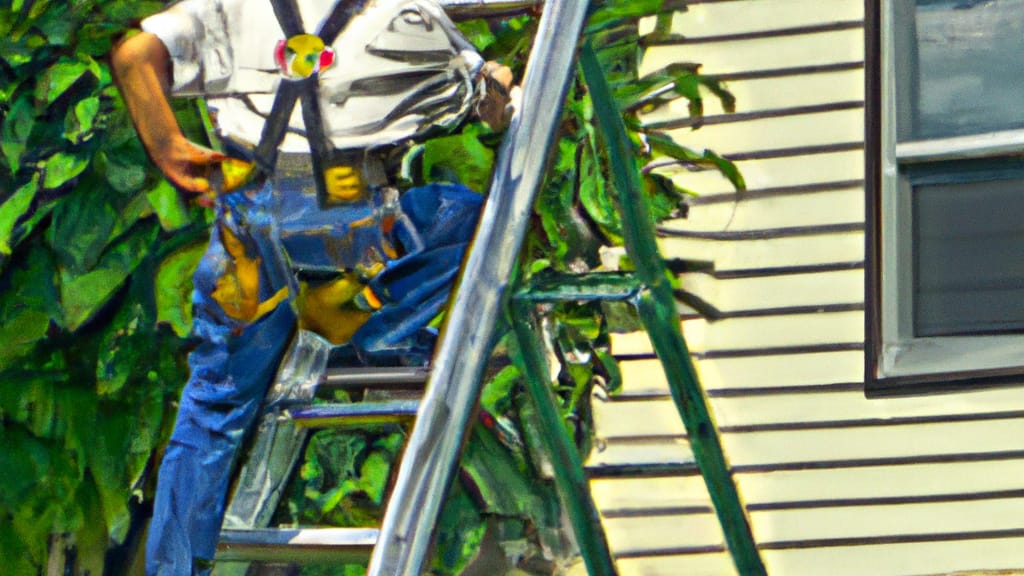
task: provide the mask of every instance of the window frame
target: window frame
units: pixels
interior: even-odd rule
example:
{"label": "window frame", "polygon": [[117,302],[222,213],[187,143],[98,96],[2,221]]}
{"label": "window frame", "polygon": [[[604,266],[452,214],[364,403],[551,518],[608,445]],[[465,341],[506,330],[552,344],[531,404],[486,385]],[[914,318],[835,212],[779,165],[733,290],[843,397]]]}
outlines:
{"label": "window frame", "polygon": [[898,39],[895,32],[895,11],[900,0],[867,0],[865,17],[866,77],[866,188],[867,192],[866,249],[866,319],[865,374],[866,392],[869,396],[926,392],[1024,382],[1024,334],[921,337],[913,337],[912,194],[909,177],[900,174],[900,167],[941,161],[1007,157],[1024,149],[1024,130],[1012,130],[974,135],[898,143],[896,131],[897,106],[896,65]]}

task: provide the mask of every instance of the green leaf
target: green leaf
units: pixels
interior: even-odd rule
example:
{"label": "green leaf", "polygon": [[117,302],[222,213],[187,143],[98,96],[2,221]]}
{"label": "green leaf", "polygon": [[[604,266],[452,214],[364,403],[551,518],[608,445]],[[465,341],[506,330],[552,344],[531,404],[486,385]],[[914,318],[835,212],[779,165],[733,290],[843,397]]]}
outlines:
{"label": "green leaf", "polygon": [[98,67],[94,69],[95,63],[90,57],[86,60],[75,60],[63,56],[58,62],[50,66],[41,76],[36,86],[36,100],[42,104],[48,106],[67,91],[74,84],[88,75],[98,78],[98,74],[94,74],[94,70],[98,72]]}
{"label": "green leaf", "polygon": [[598,250],[600,243],[590,225],[581,215],[577,205],[578,170],[577,155],[582,144],[578,138],[562,138],[558,144],[558,153],[554,169],[550,172],[543,190],[538,196],[535,206],[548,242],[553,249],[550,260],[562,270],[595,267],[599,261]]}
{"label": "green leaf", "polygon": [[438,524],[437,551],[434,557],[432,573],[443,575],[461,574],[477,553],[484,538],[486,527],[477,508],[464,487],[455,481],[444,502]]}
{"label": "green leaf", "polygon": [[123,193],[130,193],[141,189],[145,181],[147,175],[145,166],[136,155],[107,154],[104,166],[106,179],[116,191]]}
{"label": "green leaf", "polygon": [[115,239],[131,228],[141,219],[153,214],[152,208],[145,193],[137,192],[124,206],[119,208],[119,213],[114,226],[111,232],[110,238]]}
{"label": "green leaf", "polygon": [[80,275],[75,275],[65,270],[61,270],[61,299],[63,306],[65,327],[73,331],[79,328],[99,311],[117,291],[147,253],[155,236],[155,228],[137,227],[132,233],[109,249],[97,264],[94,270]]}
{"label": "green leaf", "polygon": [[192,276],[206,248],[205,243],[197,243],[178,250],[165,259],[159,266],[155,282],[157,321],[168,324],[179,337],[186,337],[191,330],[192,318],[191,308]]}
{"label": "green leaf", "polygon": [[38,43],[45,44],[45,39],[39,34],[31,33],[19,39],[15,39],[10,37],[0,37],[0,61],[4,61],[13,68],[16,69],[33,61],[33,57],[38,55]]}
{"label": "green leaf", "polygon": [[698,76],[699,83],[718,98],[725,112],[730,113],[735,113],[736,100],[735,96],[728,90],[723,82],[704,76]]}
{"label": "green leaf", "polygon": [[659,132],[652,132],[647,135],[647,140],[653,150],[671,157],[684,163],[694,166],[715,168],[732,183],[737,190],[746,190],[745,181],[734,163],[709,150],[698,152],[678,144],[672,140],[670,136]]}
{"label": "green leaf", "polygon": [[39,166],[44,166],[44,176],[43,187],[48,190],[55,190],[77,178],[88,166],[90,162],[89,156],[67,152],[57,152],[45,160],[45,164],[41,162]]}
{"label": "green leaf", "polygon": [[380,452],[375,451],[368,456],[361,467],[358,485],[374,504],[381,504],[387,486],[393,460]]}
{"label": "green leaf", "polygon": [[[6,545],[23,548],[21,558],[41,566],[45,557],[47,537],[58,522],[60,507],[69,499],[64,499],[63,488],[70,476],[68,463],[62,461],[50,442],[33,437],[19,426],[4,426],[0,431],[0,463],[5,471],[0,477],[1,492],[13,503],[9,505],[10,514],[0,525],[10,526],[11,532],[3,536]],[[23,574],[36,574],[35,570]]]}
{"label": "green leaf", "polygon": [[108,325],[100,342],[96,367],[96,378],[97,392],[101,397],[117,394],[142,365],[148,355],[148,342],[140,341],[139,335],[146,327],[146,315],[139,302],[127,302],[119,311],[112,322]]}
{"label": "green leaf", "polygon": [[[30,548],[21,539],[10,522],[4,521],[0,523],[0,558],[4,558],[5,570],[14,575],[29,575],[38,573],[38,567],[31,562]],[[0,515],[7,516],[8,512],[0,506]],[[4,470],[13,470],[5,467]],[[6,475],[15,475],[10,473]]]}
{"label": "green leaf", "polygon": [[26,385],[26,392],[23,399],[29,407],[28,411],[29,417],[26,423],[33,435],[39,438],[54,438],[56,406],[54,395],[54,383],[48,380],[38,379]]}
{"label": "green leaf", "polygon": [[[46,467],[49,462],[49,452],[42,441],[32,436],[21,426],[6,424],[0,428],[0,468],[8,472],[0,476],[0,508],[14,508],[29,498],[34,486],[37,471]],[[7,522],[0,522],[0,527],[4,526]]]}
{"label": "green leaf", "polygon": [[[110,539],[108,527],[108,519],[105,514],[101,502],[101,498],[96,485],[92,482],[85,481],[81,483],[74,499],[76,506],[80,508],[83,516],[83,520],[80,526],[75,532],[75,542],[76,549],[75,568],[82,574],[103,574],[105,561],[106,551],[110,543]],[[123,516],[119,520],[127,520],[127,507],[125,504]],[[123,528],[127,528],[126,522]]]}
{"label": "green leaf", "polygon": [[605,390],[610,394],[615,394],[621,391],[623,380],[621,369],[616,358],[610,353],[604,350],[594,350],[599,361],[603,372]]}
{"label": "green leaf", "polygon": [[120,287],[128,275],[124,270],[109,268],[101,268],[78,276],[71,276],[65,273],[61,273],[61,297],[64,310],[64,323],[67,328],[73,331],[78,329],[98,311]]}
{"label": "green leaf", "polygon": [[653,218],[657,221],[684,216],[686,212],[685,196],[690,193],[675,184],[669,177],[652,172],[645,176],[644,183],[647,191]]}
{"label": "green leaf", "polygon": [[123,27],[107,22],[93,22],[83,25],[76,35],[78,42],[77,48],[80,53],[87,54],[94,57],[100,57],[109,53],[113,43],[113,39],[124,31]]}
{"label": "green leaf", "polygon": [[99,494],[105,520],[111,531],[111,536],[115,542],[123,541],[129,527],[128,496],[125,489],[127,483],[125,455],[135,429],[136,416],[111,407],[99,411],[97,420],[93,433],[93,441],[89,449],[89,469],[95,481],[96,488]]}
{"label": "green leaf", "polygon": [[182,195],[170,184],[165,180],[161,179],[155,187],[145,193],[151,206],[157,215],[162,228],[166,231],[173,231],[181,229],[191,223],[191,218],[188,211],[188,207]]}
{"label": "green leaf", "polygon": [[698,77],[693,74],[686,73],[677,77],[674,82],[674,91],[680,95],[692,101],[701,99],[700,88],[700,83]]}
{"label": "green leaf", "polygon": [[670,36],[672,34],[673,18],[673,12],[662,12],[657,15],[655,28],[651,35],[663,38]]}
{"label": "green leaf", "polygon": [[23,93],[22,96],[16,99],[10,110],[3,119],[2,138],[0,145],[10,167],[11,173],[16,173],[21,164],[29,136],[35,121],[35,112],[31,97]]}
{"label": "green leaf", "polygon": [[91,172],[81,183],[56,206],[50,226],[47,231],[48,242],[56,255],[59,265],[68,273],[75,275],[87,272],[95,267],[108,243],[118,219],[118,212],[109,204],[108,195],[97,194],[102,190],[103,181]]}
{"label": "green leaf", "polygon": [[123,25],[157,12],[165,8],[165,3],[158,1],[138,1],[136,2],[107,2],[102,5],[106,18],[110,21],[119,23]]}
{"label": "green leaf", "polygon": [[482,130],[479,125],[471,125],[461,134],[432,139],[424,144],[423,159],[423,174],[425,180],[436,180],[435,174],[451,174],[461,183],[471,189],[479,191],[485,190],[489,182],[494,160],[494,151],[480,142],[478,135]]}
{"label": "green leaf", "polygon": [[65,46],[72,40],[74,33],[81,24],[80,19],[68,9],[51,9],[42,11],[34,24],[43,33],[50,45],[55,46]]}
{"label": "green leaf", "polygon": [[71,109],[70,107],[65,117],[65,126],[64,137],[73,144],[79,144],[91,138],[96,118],[99,112],[100,102],[98,96],[92,96],[79,101]]}
{"label": "green leaf", "polygon": [[14,362],[32,350],[40,340],[46,337],[51,321],[59,314],[55,287],[55,270],[47,250],[36,246],[22,259],[7,271],[10,276],[10,288],[0,293],[0,340],[0,370],[10,369]]}
{"label": "green leaf", "polygon": [[621,244],[621,220],[611,188],[606,182],[602,173],[596,150],[596,144],[591,134],[581,152],[580,161],[580,201],[588,216],[601,227],[602,232],[615,244]]}
{"label": "green leaf", "polygon": [[29,20],[35,20],[47,12],[47,9],[51,3],[51,0],[31,0],[29,11]]}
{"label": "green leaf", "polygon": [[654,15],[658,13],[662,7],[664,0],[629,0],[628,2],[612,1],[599,3],[587,22],[586,34],[591,34],[609,27],[621,25],[625,21],[638,19],[644,16]]}
{"label": "green leaf", "polygon": [[4,344],[0,349],[0,367],[7,367],[16,359],[27,353],[41,340],[46,336],[51,317],[48,313],[37,309],[23,308],[11,313],[0,328],[0,339]]}
{"label": "green leaf", "polygon": [[18,189],[0,205],[0,254],[11,255],[12,243],[12,236],[17,223],[29,210],[39,188],[39,179],[36,174],[30,181]]}
{"label": "green leaf", "polygon": [[493,414],[504,414],[510,409],[513,396],[513,387],[520,377],[520,371],[513,364],[505,367],[488,382],[482,390],[480,402],[481,408]]}
{"label": "green leaf", "polygon": [[486,19],[475,19],[458,22],[457,26],[463,35],[477,50],[482,52],[495,43],[498,40],[491,30],[490,25]]}
{"label": "green leaf", "polygon": [[545,509],[541,493],[533,480],[517,465],[515,460],[503,446],[493,433],[481,425],[476,425],[473,430],[473,436],[463,450],[462,467],[466,481],[472,483],[473,493],[477,494],[484,512],[506,516],[529,518],[545,518]]}

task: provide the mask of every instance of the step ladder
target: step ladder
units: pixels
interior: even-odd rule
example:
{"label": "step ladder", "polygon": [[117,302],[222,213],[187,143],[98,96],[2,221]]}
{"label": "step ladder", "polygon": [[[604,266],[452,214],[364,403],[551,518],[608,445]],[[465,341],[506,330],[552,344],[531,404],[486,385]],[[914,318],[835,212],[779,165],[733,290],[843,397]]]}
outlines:
{"label": "step ladder", "polygon": [[[705,478],[738,572],[744,576],[766,574],[681,333],[673,296],[636,173],[626,161],[633,153],[620,115],[606,111],[616,110],[591,46],[576,46],[589,7],[582,1],[553,1],[545,3],[523,85],[523,103],[513,119],[498,157],[490,193],[430,371],[420,368],[372,369],[332,369],[327,366],[329,344],[311,333],[299,332],[268,395],[263,416],[228,509],[218,549],[217,562],[369,562],[368,575],[421,575],[435,526],[454,473],[469,420],[479,397],[485,363],[502,327],[512,330],[548,460],[553,464],[555,484],[590,575],[617,573],[589,488],[587,473],[557,411],[546,357],[537,334],[536,305],[543,302],[619,300],[635,305],[665,370],[673,398],[683,420],[699,471]],[[514,274],[518,254],[574,70],[579,50],[579,63],[595,104],[600,130],[610,151],[612,179],[620,195],[626,249],[636,266],[636,273],[534,278],[529,285],[518,286]],[[381,528],[267,529],[310,429],[414,421]],[[333,405],[308,405],[317,388],[363,388],[373,390],[422,390],[422,398]],[[451,10],[517,9],[537,2],[447,0]],[[315,96],[315,84],[306,83],[282,97],[294,103]],[[272,0],[283,25],[295,10],[295,0]],[[259,153],[273,159],[273,147],[260,144]],[[311,142],[314,157],[327,153]],[[218,567],[218,574],[241,573]]]}

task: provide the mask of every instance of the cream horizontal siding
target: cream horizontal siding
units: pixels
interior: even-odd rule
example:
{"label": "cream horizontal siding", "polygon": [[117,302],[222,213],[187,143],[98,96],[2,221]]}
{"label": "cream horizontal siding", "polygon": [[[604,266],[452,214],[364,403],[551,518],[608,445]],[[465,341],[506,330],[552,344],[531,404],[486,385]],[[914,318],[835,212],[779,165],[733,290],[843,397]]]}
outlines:
{"label": "cream horizontal siding", "polygon": [[[908,425],[887,425],[813,429],[779,430],[733,433],[722,431],[722,442],[736,471],[767,472],[798,469],[855,467],[869,465],[884,465],[888,461],[897,464],[929,461],[964,455],[981,458],[1020,452],[1019,436],[1024,430],[1024,417],[1011,419],[945,422]],[[658,430],[658,436],[637,435],[632,442],[628,437],[608,438],[596,450],[598,461],[621,463],[617,453],[636,449],[635,457],[649,463],[658,454],[675,454],[672,462],[686,462],[686,442],[675,425]],[[988,440],[984,445],[977,445],[978,437]]]}
{"label": "cream horizontal siding", "polygon": [[[672,61],[700,62],[704,73],[724,79],[737,96],[736,114],[726,114],[711,95],[705,100],[706,123],[696,131],[684,122],[685,102],[644,117],[685,145],[735,158],[749,189],[738,193],[717,172],[665,165],[657,169],[699,196],[692,200],[688,218],[662,223],[659,244],[669,262],[702,261],[711,269],[679,273],[681,323],[769,573],[778,576],[941,574],[955,571],[1024,569],[1024,397],[1017,388],[878,400],[864,397],[864,164],[863,3],[859,0],[739,0],[690,3],[673,21],[680,42],[650,47],[643,69],[652,71]],[[593,399],[597,438],[589,463],[592,485],[621,573],[631,575],[734,574],[706,488],[697,470],[661,367],[644,333],[614,334],[611,348],[620,357],[625,386],[618,396]],[[716,312],[718,319],[710,322],[684,302]]]}
{"label": "cream horizontal siding", "polygon": [[656,516],[652,515],[641,517],[605,519],[604,524],[613,553],[635,554],[642,551],[653,551],[675,549],[706,549],[711,547],[720,548],[724,545],[715,515],[707,511],[707,513]]}
{"label": "cream horizontal siding", "polygon": [[[796,107],[821,106],[854,99],[863,85],[863,70],[858,67],[853,69],[807,74],[786,75],[777,77],[729,80],[725,83],[736,99],[736,113],[763,112]],[[662,110],[647,115],[644,120],[654,122],[685,118],[688,113],[688,103],[683,100],[673,102]],[[712,117],[725,114],[720,102],[715,96],[707,95],[704,100],[704,113]],[[685,46],[679,50],[685,52]]]}
{"label": "cream horizontal siding", "polygon": [[[1003,459],[954,462],[793,470],[769,472],[737,472],[747,504],[756,511],[771,507],[790,509],[826,502],[851,505],[858,502],[935,501],[951,501],[969,494],[976,498],[1006,498],[1024,492],[1024,461]],[[615,515],[640,514],[646,510],[694,509],[711,505],[700,475],[652,478],[607,478],[591,480],[593,495],[605,504],[605,511]]]}
{"label": "cream horizontal siding", "polygon": [[[863,353],[858,351],[838,351],[810,354],[782,354],[760,357],[746,357],[716,358],[700,360],[697,367],[703,387],[709,391],[718,391],[766,388],[788,388],[856,382],[863,378]],[[625,395],[635,390],[659,390],[667,386],[660,363],[654,358],[622,361],[623,378],[627,383]],[[639,348],[644,338],[634,338],[630,343],[645,353],[651,352],[649,345]]]}
{"label": "cream horizontal siding", "polygon": [[663,62],[674,58],[703,64],[703,72],[710,74],[722,74],[777,69],[783,67],[821,65],[863,59],[863,33],[860,28],[803,35],[771,37],[757,39],[687,44],[680,46],[653,46],[647,53],[647,63],[642,69],[643,73],[655,69]]}
{"label": "cream horizontal siding", "polygon": [[706,231],[723,233],[756,230],[855,223],[863,223],[864,205],[864,189],[859,188],[828,190],[792,196],[760,196],[756,194],[738,197],[736,201],[707,204],[696,204],[689,209],[688,220],[693,223],[678,220],[667,222],[660,228],[666,232],[677,231]]}
{"label": "cream horizontal siding", "polygon": [[[693,456],[686,439],[666,437],[657,438],[601,439],[590,455],[586,464],[587,472],[591,477],[600,478],[629,476],[630,470],[652,468],[658,475],[679,474],[693,472]],[[597,502],[600,507],[604,507],[604,502]],[[639,470],[635,474],[642,474]]]}
{"label": "cream horizontal siding", "polygon": [[707,260],[713,262],[717,273],[740,272],[750,270],[823,265],[853,262],[863,262],[864,250],[864,233],[850,232],[752,240],[740,243],[711,239],[676,237],[662,237],[659,241],[660,250],[665,254],[695,260]]}
{"label": "cream horizontal siding", "polygon": [[783,3],[765,1],[695,3],[687,7],[687,11],[676,15],[673,24],[674,31],[688,38],[744,34],[763,32],[766,28],[777,29],[797,28],[841,21],[858,21],[864,19],[863,3],[846,1],[823,0],[787,0]]}
{"label": "cream horizontal siding", "polygon": [[[819,154],[809,157],[786,157],[740,161],[736,163],[743,175],[749,191],[744,193],[753,197],[764,189],[802,186],[832,182],[843,182],[863,179],[863,151],[845,151]],[[666,170],[675,183],[685,189],[697,192],[705,196],[712,196],[718,194],[732,194],[734,188],[716,172],[707,170],[700,172],[678,171],[674,173]]]}
{"label": "cream horizontal siding", "polygon": [[731,559],[726,552],[685,555],[677,555],[667,554],[658,556],[618,559],[617,566],[621,576],[678,576],[682,575],[691,576],[718,576],[731,575],[736,573]]}
{"label": "cream horizontal siding", "polygon": [[[893,403],[864,400],[862,392],[850,391],[740,396],[713,396],[711,400],[718,424],[726,434],[735,429],[796,425],[815,427],[855,426],[859,423],[873,423],[938,420],[944,417],[995,417],[1021,418],[1024,410],[1012,408],[1019,403],[1019,395],[1010,390],[995,390],[979,393],[971,401],[951,403],[940,397],[912,398]],[[644,401],[599,401],[595,403],[595,413],[602,437],[623,437],[659,434],[682,434],[683,430],[673,402],[665,395]],[[831,410],[821,410],[824,405],[835,405]]]}
{"label": "cream horizontal siding", "polygon": [[858,311],[850,312],[801,314],[746,318],[729,318],[711,323],[703,322],[687,322],[684,326],[684,333],[691,352],[701,354],[715,351],[807,346],[841,342],[863,342],[863,314]]}
{"label": "cream horizontal siding", "polygon": [[818,146],[840,142],[859,141],[863,139],[863,111],[859,108],[756,118],[746,121],[719,123],[708,125],[695,131],[689,128],[672,129],[667,132],[677,143],[696,148],[710,148],[721,154],[748,152],[752,150],[770,150],[806,146]]}
{"label": "cream horizontal siding", "polygon": [[828,576],[867,576],[948,575],[970,570],[973,576],[976,570],[1014,570],[985,576],[1008,576],[1019,573],[1021,552],[1024,548],[1024,537],[966,540],[830,547],[762,551],[762,557],[770,575],[821,576],[822,567],[826,567]]}
{"label": "cream horizontal siding", "polygon": [[824,305],[840,303],[863,302],[863,270],[839,270],[819,273],[782,275],[757,278],[717,279],[708,274],[690,273],[681,275],[683,290],[694,294],[711,303],[723,311],[738,311],[814,305]]}

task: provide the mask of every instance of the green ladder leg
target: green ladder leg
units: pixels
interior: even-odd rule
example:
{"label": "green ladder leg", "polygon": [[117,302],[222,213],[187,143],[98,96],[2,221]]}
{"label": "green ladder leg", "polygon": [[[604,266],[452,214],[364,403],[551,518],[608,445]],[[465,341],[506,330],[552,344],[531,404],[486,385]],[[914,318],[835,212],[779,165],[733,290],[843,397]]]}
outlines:
{"label": "green ladder leg", "polygon": [[682,335],[667,270],[658,252],[654,230],[637,172],[629,164],[635,156],[624,123],[605,80],[593,47],[588,42],[581,50],[580,60],[586,82],[592,97],[599,130],[607,144],[612,180],[620,196],[624,242],[635,266],[637,278],[649,289],[639,299],[639,313],[665,372],[673,399],[683,421],[693,453],[707,485],[737,570],[744,576],[758,576],[766,573],[723,452],[720,440]]}
{"label": "green ladder leg", "polygon": [[562,421],[551,386],[551,378],[547,363],[530,320],[532,316],[529,303],[515,302],[513,306],[513,328],[519,352],[520,369],[524,372],[527,391],[537,411],[536,423],[540,429],[539,437],[543,448],[552,462],[556,488],[573,528],[574,535],[590,576],[605,576],[617,574],[600,518],[593,501],[580,456]]}

